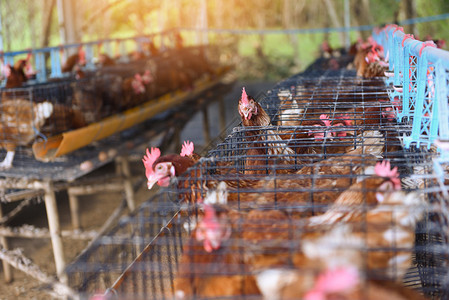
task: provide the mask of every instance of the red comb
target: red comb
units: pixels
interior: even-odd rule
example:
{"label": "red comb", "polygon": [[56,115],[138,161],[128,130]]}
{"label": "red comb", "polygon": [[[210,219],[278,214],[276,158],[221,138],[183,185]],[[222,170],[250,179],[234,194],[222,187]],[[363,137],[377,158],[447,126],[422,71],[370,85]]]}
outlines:
{"label": "red comb", "polygon": [[326,114],[324,114],[320,115],[321,122],[322,121],[325,125],[325,126],[329,127],[331,126],[331,122]]}
{"label": "red comb", "polygon": [[181,151],[180,156],[187,156],[192,155],[194,150],[194,146],[193,142],[188,141],[184,141]]}
{"label": "red comb", "polygon": [[386,160],[377,163],[374,169],[376,175],[383,177],[389,178],[392,183],[393,183],[396,190],[399,190],[401,187],[399,176],[399,174],[397,171],[397,166],[392,169],[391,168],[390,162]]}
{"label": "red comb", "polygon": [[249,103],[248,97],[246,93],[245,89],[243,86],[242,91],[241,100],[244,105],[248,105]]}
{"label": "red comb", "polygon": [[343,115],[337,116],[337,118],[342,120],[343,121],[345,125],[349,126],[353,125],[354,121],[352,120],[350,115],[349,114],[345,114]]}
{"label": "red comb", "polygon": [[159,158],[161,153],[160,152],[159,148],[151,148],[151,153],[147,147],[146,151],[146,155],[145,155],[142,160],[144,164],[146,171],[145,173],[147,178],[153,173],[153,163]]}

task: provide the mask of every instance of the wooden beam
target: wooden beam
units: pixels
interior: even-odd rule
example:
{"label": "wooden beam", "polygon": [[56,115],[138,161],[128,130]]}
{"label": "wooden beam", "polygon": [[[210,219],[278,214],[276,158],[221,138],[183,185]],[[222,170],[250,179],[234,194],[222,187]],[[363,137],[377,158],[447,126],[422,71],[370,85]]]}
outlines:
{"label": "wooden beam", "polygon": [[[74,186],[70,187],[67,189],[70,197],[70,195],[76,196],[85,195],[86,195],[104,192],[107,191],[111,191],[115,192],[123,190],[123,187],[121,183],[117,180],[114,182],[99,184],[86,185]],[[123,176],[122,180],[126,180]]]}
{"label": "wooden beam", "polygon": [[81,226],[81,221],[79,207],[79,201],[78,196],[73,193],[70,193],[68,189],[68,193],[70,210],[72,224],[72,228],[75,230],[80,230]]}
{"label": "wooden beam", "polygon": [[19,191],[10,193],[4,195],[3,198],[6,202],[11,202],[18,201],[22,200],[26,198],[32,198],[37,197],[43,195],[43,190],[23,190]]}
{"label": "wooden beam", "polygon": [[48,275],[44,272],[35,264],[29,259],[23,255],[20,249],[16,249],[11,251],[2,248],[0,251],[0,259],[7,262],[15,268],[20,270],[30,276],[38,280],[44,284],[49,285],[52,289],[59,297],[64,296],[68,296],[72,299],[80,299],[76,292],[66,285],[60,282],[56,281],[53,277]]}
{"label": "wooden beam", "polygon": [[[3,237],[28,238],[51,238],[50,232],[45,228],[37,228],[31,225],[24,225],[20,227],[0,227],[0,236]],[[61,236],[68,239],[87,240],[91,240],[97,235],[97,231],[85,231],[69,230],[61,231]]]}
{"label": "wooden beam", "polygon": [[[11,269],[9,264],[4,260],[2,260],[4,274],[5,282],[8,283],[12,282],[13,278],[12,270]],[[0,236],[0,245],[4,248],[2,249],[8,250],[9,248],[7,238],[2,236],[1,238]],[[2,217],[3,216],[2,211],[2,207],[0,202],[0,217]]]}
{"label": "wooden beam", "polygon": [[23,201],[18,205],[11,211],[6,215],[2,217],[0,217],[0,226],[7,223],[9,221],[22,211],[24,208],[34,203],[35,198],[30,198]]}
{"label": "wooden beam", "polygon": [[123,182],[123,186],[124,186],[127,204],[130,212],[134,211],[136,207],[135,202],[134,192],[133,188],[132,181],[131,173],[129,163],[127,157],[120,157],[120,159],[118,160],[121,165],[122,175],[126,178]]}

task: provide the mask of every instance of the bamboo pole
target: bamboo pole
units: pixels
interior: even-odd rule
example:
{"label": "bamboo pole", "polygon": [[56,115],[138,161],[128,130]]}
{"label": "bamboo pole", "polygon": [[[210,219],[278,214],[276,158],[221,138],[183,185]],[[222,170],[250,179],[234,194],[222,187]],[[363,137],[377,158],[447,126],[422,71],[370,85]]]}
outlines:
{"label": "bamboo pole", "polygon": [[73,193],[70,192],[70,187],[67,192],[68,192],[70,211],[72,224],[72,228],[75,230],[80,230],[81,228],[81,222],[79,206],[79,200],[78,196]]}
{"label": "bamboo pole", "polygon": [[71,288],[66,285],[62,283],[57,281],[52,277],[43,272],[40,268],[29,259],[23,255],[20,249],[16,249],[12,251],[9,251],[5,249],[0,249],[0,259],[6,261],[15,268],[20,270],[30,276],[51,287],[52,289],[59,297],[64,296],[68,296],[72,299],[79,299],[79,296]]}
{"label": "bamboo pole", "polygon": [[[50,232],[45,228],[37,228],[31,225],[24,225],[20,227],[0,227],[0,236],[3,237],[28,238],[51,238]],[[70,230],[61,231],[61,236],[65,238],[71,239],[84,240],[91,240],[97,235],[97,231],[85,231],[81,232]]]}
{"label": "bamboo pole", "polygon": [[44,191],[40,190],[22,190],[20,191],[9,193],[4,195],[4,201],[9,202],[19,201],[25,199],[31,199],[42,195]]}
{"label": "bamboo pole", "polygon": [[50,181],[45,183],[45,196],[44,196],[47,215],[49,228],[53,250],[57,274],[59,278],[63,283],[67,282],[67,278],[64,272],[65,264],[63,248],[60,229],[59,219],[55,194],[53,183]]}
{"label": "bamboo pole", "polygon": [[30,205],[34,202],[34,198],[29,198],[25,200],[24,200],[11,211],[6,215],[0,217],[0,226],[6,223],[13,218],[18,214],[26,207]]}
{"label": "bamboo pole", "polygon": [[[2,260],[4,274],[5,282],[8,283],[12,282],[13,278],[12,270],[9,264],[6,260]],[[7,250],[9,249],[9,247],[8,242],[6,237],[2,236],[0,239],[0,243],[3,248]],[[0,204],[0,218],[3,216],[1,202]]]}
{"label": "bamboo pole", "polygon": [[123,185],[124,185],[125,192],[127,204],[130,212],[133,212],[135,209],[135,201],[134,192],[132,184],[132,180],[130,168],[128,159],[125,157],[119,157],[119,162],[121,165],[121,169],[125,178]]}
{"label": "bamboo pole", "polygon": [[[70,187],[68,190],[69,194],[76,196],[83,195],[93,194],[102,192],[107,191],[111,191],[115,192],[120,191],[123,189],[120,182],[117,180],[115,180],[112,182],[102,184],[100,183],[95,183],[77,186]],[[119,175],[120,176],[116,179],[127,180],[126,179]]]}

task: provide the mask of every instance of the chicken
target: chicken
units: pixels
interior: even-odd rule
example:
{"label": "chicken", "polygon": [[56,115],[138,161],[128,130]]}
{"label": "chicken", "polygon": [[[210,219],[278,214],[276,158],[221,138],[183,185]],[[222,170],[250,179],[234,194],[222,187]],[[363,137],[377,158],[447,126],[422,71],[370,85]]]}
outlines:
{"label": "chicken", "polygon": [[383,57],[383,47],[375,42],[372,38],[368,38],[368,43],[360,45],[357,53],[354,59],[354,64],[356,68],[357,72],[357,76],[361,76],[365,78],[370,78],[384,76],[384,72],[388,70],[388,63],[386,63]]}
{"label": "chicken", "polygon": [[[330,204],[345,188],[349,188],[353,179],[345,175],[356,175],[361,174],[365,171],[363,165],[368,166],[369,158],[373,159],[381,153],[383,149],[383,138],[379,132],[366,132],[372,135],[370,142],[362,146],[359,146],[343,155],[333,157],[317,162],[303,166],[300,170],[294,172],[287,175],[278,175],[272,178],[267,178],[255,181],[248,184],[251,189],[247,190],[241,186],[236,194],[231,189],[230,198],[230,203],[238,203],[242,207],[275,207],[288,209],[293,212],[300,212],[302,206],[313,204],[317,205]],[[359,155],[365,153],[364,157]]]}
{"label": "chicken", "polygon": [[6,169],[11,168],[17,146],[23,146],[27,145],[33,141],[35,137],[39,135],[41,127],[43,126],[45,122],[52,114],[54,109],[52,104],[50,102],[46,101],[42,103],[32,103],[28,100],[22,99],[2,99],[2,102],[0,106],[0,134],[1,138],[0,147],[7,150],[5,159],[0,164],[0,169]]}
{"label": "chicken", "polygon": [[285,106],[288,108],[282,110],[279,118],[278,125],[283,126],[299,126],[302,124],[298,124],[298,120],[304,113],[304,109],[300,108],[296,100],[293,96],[292,91],[288,90],[281,90],[278,92],[278,96],[281,102],[281,107]]}
{"label": "chicken", "polygon": [[155,57],[160,55],[160,51],[159,50],[154,43],[154,42],[155,41],[151,40],[150,41],[148,44],[148,50],[150,51],[151,57]]}
{"label": "chicken", "polygon": [[363,205],[372,205],[380,201],[384,191],[395,190],[400,190],[401,186],[399,176],[397,172],[397,168],[390,169],[390,161],[384,161],[381,163],[377,163],[374,170],[376,177],[369,177],[354,184],[341,194],[334,203],[323,215],[312,217],[310,223],[311,225],[326,224],[332,224],[342,219],[348,221],[354,214],[357,215],[361,213],[357,208]]}
{"label": "chicken", "polygon": [[[206,286],[213,285],[222,278],[227,283],[209,290],[216,291],[212,296],[249,295],[248,290],[242,291],[243,286],[248,287],[248,281],[254,284],[254,280],[265,299],[297,299],[317,293],[337,293],[344,292],[344,295],[358,295],[356,299],[364,299],[366,289],[360,290],[345,288],[344,282],[334,285],[334,289],[323,289],[322,275],[314,276],[318,272],[336,272],[345,270],[357,275],[358,280],[364,279],[361,273],[367,265],[370,272],[367,276],[383,274],[393,279],[400,279],[410,266],[414,235],[414,227],[423,215],[424,207],[422,198],[416,193],[405,193],[393,187],[397,181],[394,176],[383,186],[392,188],[386,191],[377,191],[383,195],[377,197],[378,205],[367,211],[366,226],[361,223],[355,223],[354,216],[349,223],[343,222],[311,228],[308,220],[295,221],[282,211],[270,209],[266,210],[254,209],[248,212],[238,211],[227,206],[226,193],[211,193],[213,199],[206,198],[201,205],[205,212],[191,238],[195,238],[197,251],[184,252],[181,261],[189,261],[189,267],[185,267],[181,277],[188,277],[190,281],[175,279],[177,293],[184,296],[193,287],[204,296]],[[414,293],[394,283],[376,281],[369,279],[368,285],[378,288],[384,286],[395,287],[396,293],[391,299],[404,299],[396,295],[414,295]],[[225,254],[234,251],[233,262]],[[234,269],[236,264],[240,265],[238,269]],[[241,281],[247,281],[244,286]]]}
{"label": "chicken", "polygon": [[84,66],[86,63],[85,53],[82,47],[83,46],[79,47],[78,52],[68,57],[65,63],[62,67],[61,70],[63,73],[68,72],[76,71],[79,67]]}
{"label": "chicken", "polygon": [[[147,184],[149,190],[157,183],[160,186],[167,187],[172,180],[176,180],[180,201],[188,203],[197,203],[201,198],[201,192],[216,188],[220,181],[212,180],[207,181],[207,186],[203,185],[203,181],[195,179],[201,176],[201,170],[192,168],[189,172],[185,172],[196,163],[201,158],[197,154],[193,152],[193,145],[189,147],[189,143],[184,143],[181,155],[175,154],[169,154],[162,156],[158,148],[151,148],[150,152],[147,148],[146,156],[144,156],[143,161],[146,170]],[[252,184],[255,180],[242,180],[237,176],[226,181],[228,185],[235,189],[247,187]],[[231,176],[238,173],[235,169],[231,167],[232,163],[226,162],[217,162],[218,169],[223,169],[227,176]],[[220,175],[219,171],[216,175]]]}
{"label": "chicken", "polygon": [[288,300],[299,299],[300,296],[305,300],[329,300],[333,299],[346,300],[373,300],[377,299],[392,300],[422,300],[427,299],[418,292],[400,285],[396,283],[392,283],[379,280],[367,280],[363,278],[363,274],[351,265],[335,269],[327,269],[320,273],[316,279],[313,288],[309,290],[304,294],[299,291],[295,281],[282,291],[282,295],[277,299]]}
{"label": "chicken", "polygon": [[131,108],[148,100],[147,95],[147,88],[146,84],[150,84],[151,80],[149,76],[141,76],[138,72],[132,77],[126,78],[123,82],[122,88],[124,95],[122,107],[126,109]]}
{"label": "chicken", "polygon": [[186,140],[182,147],[180,155],[174,154],[170,154],[162,156],[158,148],[151,148],[152,151],[146,150],[146,156],[142,159],[146,172],[148,190],[151,189],[156,182],[159,186],[166,187],[169,185],[171,178],[181,175],[190,167],[194,165],[200,158],[198,154],[194,153],[194,144]]}
{"label": "chicken", "polygon": [[[266,156],[270,157],[277,156],[281,160],[280,164],[284,164],[288,165],[288,163],[294,161],[296,152],[288,146],[278,134],[275,130],[260,128],[261,127],[268,127],[271,121],[270,118],[262,107],[250,96],[246,94],[245,88],[243,88],[241,97],[238,104],[238,111],[242,119],[243,126],[249,128],[245,132],[246,140],[251,142],[247,155],[256,157],[256,159],[248,160],[246,162],[246,174],[257,174],[264,173],[264,170],[259,170],[258,166],[266,164]],[[257,159],[257,156],[265,156],[261,159]],[[250,127],[257,127],[253,129]]]}
{"label": "chicken", "polygon": [[[383,151],[383,138],[379,132],[366,132],[371,135],[370,142],[362,145],[344,155],[329,158],[320,162],[316,162],[303,167],[299,170],[284,176],[278,175],[276,177],[259,179],[242,177],[240,173],[233,168],[229,167],[230,162],[216,162],[226,174],[226,182],[230,190],[229,200],[230,206],[253,207],[263,206],[268,207],[283,207],[300,214],[303,206],[310,203],[329,204],[345,189],[350,187],[352,179],[346,175],[363,173],[363,165],[367,165],[367,161],[371,156],[373,159]],[[168,185],[170,178],[179,176],[195,163],[192,159],[173,154],[160,157],[160,151],[153,153],[148,152],[144,162],[147,169],[148,187],[150,188],[157,182]],[[195,202],[205,189],[212,189],[216,187],[221,174],[208,175],[206,181],[201,174],[201,168],[193,168],[190,172],[178,179],[178,191],[182,199],[187,202],[191,201]],[[280,174],[286,174],[281,169]]]}
{"label": "chicken", "polygon": [[15,62],[13,66],[9,66],[10,70],[6,80],[6,84],[5,87],[8,88],[14,88],[21,87],[23,83],[25,83],[28,79],[25,73],[25,68],[29,61],[21,59],[16,62]]}
{"label": "chicken", "polygon": [[58,134],[67,131],[81,128],[87,125],[83,115],[78,109],[62,104],[57,103],[53,105],[53,112],[51,116],[47,118],[45,123],[42,127],[41,132],[46,136],[50,136]]}
{"label": "chicken", "polygon": [[330,43],[326,40],[324,40],[320,46],[320,56],[321,56],[325,58],[331,58],[333,55],[334,50],[333,49],[329,44]]}
{"label": "chicken", "polygon": [[[341,256],[330,253],[330,245],[336,249],[349,249],[346,241],[358,240],[361,245],[349,247],[358,253],[346,254],[352,259],[357,255],[364,258],[358,262],[361,269],[367,266],[370,274],[379,275],[401,281],[411,265],[415,235],[415,226],[422,218],[427,207],[421,194],[414,192],[406,193],[400,190],[399,178],[390,169],[390,178],[381,183],[378,178],[367,178],[361,186],[358,182],[340,196],[324,215],[311,217],[308,222],[308,226],[316,231],[340,228],[351,226],[349,230],[341,230],[339,234],[334,233],[328,236],[333,239],[323,238],[319,241],[304,242],[303,247],[306,256],[318,258],[333,256],[341,260]],[[324,249],[321,247],[328,247],[326,251],[320,253],[317,249]],[[365,196],[362,191],[362,186],[365,191]]]}
{"label": "chicken", "polygon": [[115,65],[116,64],[114,60],[106,54],[104,53],[100,53],[98,57],[98,64],[100,67],[111,66]]}
{"label": "chicken", "polygon": [[[211,191],[200,205],[204,210],[204,215],[200,213],[200,220],[188,243],[188,248],[184,249],[177,278],[175,280],[175,292],[177,296],[184,296],[192,294],[192,289],[196,290],[198,296],[213,296],[217,297],[230,296],[259,295],[260,293],[253,275],[268,266],[287,265],[289,257],[289,248],[285,246],[291,232],[289,217],[284,212],[277,210],[252,210],[247,213],[229,208],[227,204],[227,197],[226,184],[221,182],[216,190]],[[195,249],[191,248],[191,242],[196,245]],[[183,266],[188,262],[188,267]]]}
{"label": "chicken", "polygon": [[100,78],[96,78],[92,77],[90,78],[86,78],[72,82],[70,85],[73,91],[72,105],[74,109],[80,112],[84,121],[88,124],[100,121],[102,117],[103,98],[99,85],[103,80]]}
{"label": "chicken", "polygon": [[[291,101],[292,108],[279,112],[279,125],[295,127],[303,126],[295,129],[281,128],[276,132],[255,127],[253,130],[251,126],[269,126],[270,118],[259,104],[249,97],[250,101],[249,105],[240,109],[243,125],[249,127],[245,132],[248,140],[254,142],[247,151],[247,155],[255,158],[247,160],[246,169],[246,174],[266,174],[267,166],[267,154],[272,155],[273,149],[280,149],[279,145],[286,145],[284,154],[291,154],[292,148],[296,154],[313,154],[324,153],[328,154],[339,153],[345,153],[353,149],[353,139],[349,140],[344,137],[353,134],[362,134],[362,132],[353,127],[364,125],[377,125],[382,124],[382,109],[379,105],[355,107],[354,109],[335,114],[331,120],[327,114],[319,114],[319,110],[308,109],[307,119],[303,119],[303,111],[292,96],[293,92],[281,90],[277,93],[283,106]],[[298,159],[293,154],[288,157],[283,157],[278,164],[288,165],[289,161]],[[259,143],[258,140],[274,140],[278,143]],[[344,129],[350,125],[349,131]],[[325,139],[326,145],[322,144]],[[288,168],[283,168],[288,172]],[[306,128],[311,127],[315,129]]]}
{"label": "chicken", "polygon": [[233,297],[249,295],[260,295],[254,278],[245,268],[242,256],[236,255],[236,251],[239,251],[239,246],[232,234],[231,228],[233,225],[228,217],[228,211],[224,207],[202,204],[205,213],[199,222],[197,227],[184,247],[183,251],[174,283],[175,299],[195,299],[205,297]]}
{"label": "chicken", "polygon": [[[302,251],[291,251],[293,268],[289,266],[271,266],[257,274],[256,280],[265,299],[327,299],[325,296],[340,295],[341,299],[378,299],[374,292],[381,287],[386,287],[394,289],[388,299],[425,299],[418,294],[401,286],[399,282],[411,264],[415,231],[414,225],[422,218],[425,207],[421,195],[399,191],[385,192],[383,201],[373,208],[368,208],[366,215],[366,220],[354,224],[354,219],[349,223],[339,222],[323,226],[303,229],[303,235],[299,238]],[[324,278],[333,273],[340,273],[340,280],[345,276],[339,271],[352,273],[358,280],[367,278],[363,285],[354,284],[354,289],[349,287],[339,290],[346,285],[334,277],[334,285],[325,287]],[[387,278],[398,280],[398,283],[390,282]],[[370,278],[386,278],[382,280],[374,280]],[[315,277],[316,272],[322,272],[319,276]],[[315,298],[319,295],[323,298]]]}

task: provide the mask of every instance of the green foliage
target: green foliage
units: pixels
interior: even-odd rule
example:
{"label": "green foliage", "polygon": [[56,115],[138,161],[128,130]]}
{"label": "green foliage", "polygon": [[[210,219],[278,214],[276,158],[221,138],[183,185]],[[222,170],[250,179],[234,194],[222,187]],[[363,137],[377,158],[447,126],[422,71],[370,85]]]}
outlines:
{"label": "green foliage", "polygon": [[[417,27],[420,39],[423,40],[429,35],[434,39],[444,39],[449,43],[449,19],[446,20],[417,24]],[[449,1],[445,0],[434,0],[430,1],[422,0],[417,0],[417,8],[418,16],[420,17],[438,14],[449,13]]]}
{"label": "green foliage", "polygon": [[[88,41],[105,38],[120,38],[157,32],[161,24],[165,24],[165,28],[180,27],[193,28],[198,25],[201,0],[173,0],[166,2],[155,0],[63,0],[76,2],[78,21],[83,34],[82,41]],[[324,34],[296,34],[297,45],[291,36],[283,34],[267,34],[262,38],[258,35],[242,35],[237,37],[223,34],[209,34],[209,42],[220,43],[229,40],[233,42],[238,55],[243,60],[238,68],[250,75],[270,79],[301,70],[316,59],[319,54],[319,47],[323,40],[327,38],[332,48],[342,47],[343,43],[338,33]],[[310,28],[335,27],[329,16],[328,9],[323,0],[206,0],[208,17],[208,27],[213,28],[254,29]],[[43,30],[42,25],[44,16],[43,7],[49,0],[1,0],[0,11],[2,19],[4,43],[6,52],[41,46]],[[367,13],[362,1],[351,0],[351,25],[368,25],[368,19],[362,16],[368,14],[375,24],[392,23],[397,16],[400,20],[404,19],[404,0],[373,0],[365,2],[369,5]],[[420,39],[425,39],[428,34],[436,39],[440,37],[449,41],[449,20],[417,24]],[[449,0],[415,0],[418,17],[440,14],[449,12]],[[60,45],[57,10],[55,6],[51,25],[50,46]],[[331,0],[335,7],[335,11],[341,24],[343,24],[343,0]],[[197,33],[185,33],[184,38],[186,44],[197,44]],[[360,32],[351,32],[351,42],[355,41],[360,36]]]}

